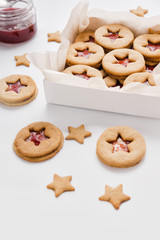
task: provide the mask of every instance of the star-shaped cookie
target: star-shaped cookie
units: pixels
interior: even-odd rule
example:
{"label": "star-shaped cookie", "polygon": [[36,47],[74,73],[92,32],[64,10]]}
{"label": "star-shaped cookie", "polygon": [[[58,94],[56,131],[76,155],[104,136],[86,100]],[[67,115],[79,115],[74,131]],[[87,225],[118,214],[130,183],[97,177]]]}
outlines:
{"label": "star-shaped cookie", "polygon": [[84,143],[84,138],[87,137],[91,136],[92,133],[88,131],[85,130],[84,125],[80,125],[79,127],[75,128],[70,126],[68,127],[69,135],[65,137],[67,138],[64,139],[69,140],[73,139],[82,144]]}
{"label": "star-shaped cookie", "polygon": [[57,41],[55,42],[61,43],[61,35],[59,31],[58,31],[54,33],[48,33],[48,42],[53,41]]}
{"label": "star-shaped cookie", "polygon": [[141,6],[138,6],[137,9],[134,9],[130,10],[130,12],[138,16],[143,17],[144,17],[144,13],[145,14],[149,11],[146,9],[141,8]]}
{"label": "star-shaped cookie", "polygon": [[14,58],[16,61],[16,66],[23,65],[27,66],[28,68],[30,66],[30,62],[26,57],[27,54],[25,54],[21,56],[15,56]]}
{"label": "star-shaped cookie", "polygon": [[75,189],[70,183],[72,179],[72,176],[70,176],[60,177],[59,175],[55,174],[54,175],[54,181],[48,185],[47,184],[47,188],[48,188],[55,191],[55,196],[57,197],[63,193],[63,192],[68,191],[75,191]]}
{"label": "star-shaped cookie", "polygon": [[99,200],[103,201],[107,201],[111,203],[114,207],[115,209],[119,209],[120,204],[125,201],[130,200],[130,197],[126,195],[122,192],[122,187],[123,187],[121,183],[120,185],[119,185],[115,188],[113,188],[107,185],[105,187],[105,194],[103,196],[99,197]]}

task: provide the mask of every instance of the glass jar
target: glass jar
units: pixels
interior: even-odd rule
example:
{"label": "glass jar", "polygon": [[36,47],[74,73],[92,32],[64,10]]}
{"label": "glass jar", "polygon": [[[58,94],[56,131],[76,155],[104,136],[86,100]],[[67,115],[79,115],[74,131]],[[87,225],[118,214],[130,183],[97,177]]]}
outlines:
{"label": "glass jar", "polygon": [[13,6],[14,7],[0,9],[0,42],[7,43],[20,43],[28,40],[32,38],[35,34],[37,29],[36,20],[36,14],[34,6],[32,0],[22,0],[18,2]]}

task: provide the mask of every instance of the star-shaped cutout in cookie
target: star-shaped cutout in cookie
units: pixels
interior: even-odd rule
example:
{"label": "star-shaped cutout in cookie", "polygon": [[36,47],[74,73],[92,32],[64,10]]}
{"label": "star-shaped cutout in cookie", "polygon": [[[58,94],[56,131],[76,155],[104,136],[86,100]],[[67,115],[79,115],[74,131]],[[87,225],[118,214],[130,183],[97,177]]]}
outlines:
{"label": "star-shaped cutout in cookie", "polygon": [[138,16],[143,17],[144,17],[144,13],[145,14],[149,11],[146,9],[144,9],[139,6],[138,5],[137,9],[134,9],[130,10],[130,12]]}
{"label": "star-shaped cutout in cookie", "polygon": [[59,43],[61,43],[61,35],[59,31],[58,31],[54,33],[48,33],[48,42],[55,41]]}
{"label": "star-shaped cutout in cookie", "polygon": [[84,143],[84,138],[87,137],[91,136],[92,133],[88,131],[87,132],[84,128],[84,125],[82,125],[76,128],[68,126],[70,127],[68,127],[69,135],[65,137],[67,138],[64,139],[68,140],[72,140],[73,139],[82,144]]}
{"label": "star-shaped cutout in cookie", "polygon": [[120,185],[119,185],[115,188],[111,188],[110,186],[106,185],[105,188],[105,194],[103,196],[99,197],[99,200],[103,201],[107,201],[111,203],[114,207],[115,209],[119,209],[120,204],[125,201],[130,200],[130,197],[126,195],[122,192],[122,187],[123,187],[121,183]]}
{"label": "star-shaped cutout in cookie", "polygon": [[55,191],[55,196],[57,197],[63,193],[63,192],[68,191],[75,191],[75,189],[70,183],[72,179],[72,176],[60,177],[59,175],[55,174],[54,175],[54,181],[48,185],[47,184],[47,188],[48,188]]}
{"label": "star-shaped cutout in cookie", "polygon": [[27,66],[28,68],[30,66],[30,62],[26,57],[27,54],[25,54],[21,56],[15,56],[14,58],[16,61],[16,66],[23,65]]}

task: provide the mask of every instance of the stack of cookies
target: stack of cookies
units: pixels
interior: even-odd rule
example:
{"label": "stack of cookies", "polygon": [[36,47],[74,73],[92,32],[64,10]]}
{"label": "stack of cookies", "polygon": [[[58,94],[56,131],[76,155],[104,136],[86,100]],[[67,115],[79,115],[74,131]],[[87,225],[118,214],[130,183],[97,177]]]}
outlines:
{"label": "stack of cookies", "polygon": [[135,82],[148,83],[146,84],[152,86],[156,85],[152,73],[153,69],[155,68],[160,61],[160,34],[143,34],[134,39],[134,35],[128,27],[118,24],[106,24],[108,25],[102,26],[95,31],[86,31],[79,34],[76,38],[74,43],[70,45],[67,55],[66,62],[66,68],[63,73],[68,73],[87,80],[93,77],[98,77],[103,78],[107,86],[110,87],[120,86],[121,87],[131,82]]}

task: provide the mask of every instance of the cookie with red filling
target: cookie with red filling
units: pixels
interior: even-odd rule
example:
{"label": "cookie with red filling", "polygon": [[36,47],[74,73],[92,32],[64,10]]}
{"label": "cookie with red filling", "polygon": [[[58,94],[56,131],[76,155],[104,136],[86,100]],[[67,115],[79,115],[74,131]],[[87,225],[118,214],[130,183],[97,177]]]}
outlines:
{"label": "cookie with red filling", "polygon": [[116,49],[106,54],[103,59],[102,64],[102,65],[104,69],[110,76],[111,77],[119,80],[123,80],[132,73],[145,71],[145,62],[143,56],[138,52],[134,50],[130,49]]}
{"label": "cookie with red filling", "polygon": [[75,40],[75,42],[90,42],[94,43],[95,41],[95,35],[94,37],[95,32],[90,30],[89,31],[85,31],[79,34],[78,35]]}
{"label": "cookie with red filling", "polygon": [[61,130],[52,124],[47,122],[35,122],[20,130],[15,139],[13,144],[13,148],[17,155],[26,160],[33,162],[37,162],[44,161],[51,158],[57,154],[59,152],[63,145],[64,138],[62,133]]}
{"label": "cookie with red filling", "polygon": [[38,92],[36,85],[34,81],[31,77],[24,75],[10,75],[0,80],[0,102],[6,105],[11,106],[20,106],[28,103],[35,99],[35,98],[37,95],[37,90]]}
{"label": "cookie with red filling", "polygon": [[101,64],[102,59],[104,55],[104,51],[102,47],[94,43],[90,42],[77,42],[72,44],[71,44],[68,50],[67,56],[66,58],[66,62],[68,66],[77,65],[85,65],[98,68]]}
{"label": "cookie with red filling", "polygon": [[134,36],[130,29],[122,25],[118,24],[108,24],[104,26],[102,26],[95,31],[95,38],[96,42],[104,48],[106,52],[108,52],[115,49],[128,48],[130,48],[134,39]]}
{"label": "cookie with red filling", "polygon": [[114,127],[111,127],[105,130],[99,138],[97,142],[97,147],[96,152],[99,159],[104,163],[110,166],[114,167],[118,167],[122,168],[129,167],[133,166],[139,163],[145,155],[146,147],[145,141],[143,137],[139,132],[134,129],[130,127],[124,126],[118,126]]}
{"label": "cookie with red filling", "polygon": [[82,78],[86,80],[88,80],[92,77],[97,77],[102,78],[102,76],[101,72],[96,69],[95,68],[84,65],[74,65],[72,66],[67,68],[62,72],[69,74]]}
{"label": "cookie with red filling", "polygon": [[133,47],[135,50],[140,52],[144,57],[146,61],[151,62],[157,63],[160,62],[160,34],[144,34],[139,36],[134,40]]}

